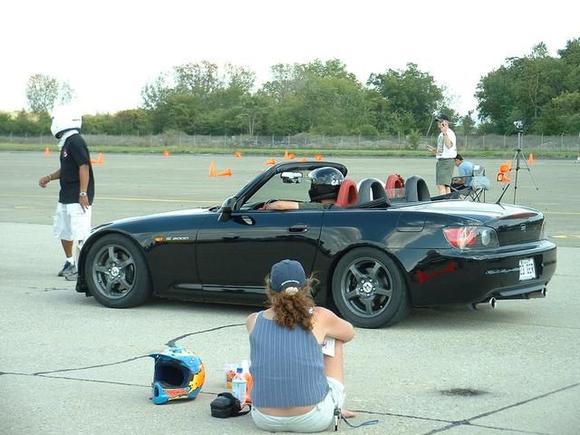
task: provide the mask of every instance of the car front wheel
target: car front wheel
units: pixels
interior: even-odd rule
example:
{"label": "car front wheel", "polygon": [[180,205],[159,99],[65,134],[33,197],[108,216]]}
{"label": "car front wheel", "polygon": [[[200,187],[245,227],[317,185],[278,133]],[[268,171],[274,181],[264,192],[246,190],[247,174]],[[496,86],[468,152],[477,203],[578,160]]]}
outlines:
{"label": "car front wheel", "polygon": [[409,313],[409,305],[405,280],[396,263],[385,253],[372,248],[357,248],[347,253],[338,263],[332,279],[332,291],[334,303],[342,316],[356,326],[366,328],[376,328],[391,325],[403,319]]}
{"label": "car front wheel", "polygon": [[144,303],[151,296],[151,286],[148,268],[142,253],[136,244],[128,238],[119,234],[109,234],[96,241],[90,250],[86,258],[85,269],[85,279],[92,295],[103,305],[114,308],[124,308],[133,307]]}

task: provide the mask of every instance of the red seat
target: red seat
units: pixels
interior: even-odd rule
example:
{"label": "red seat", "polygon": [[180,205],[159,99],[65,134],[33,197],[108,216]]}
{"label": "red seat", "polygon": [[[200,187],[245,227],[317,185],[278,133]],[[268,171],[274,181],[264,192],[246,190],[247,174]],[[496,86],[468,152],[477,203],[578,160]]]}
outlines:
{"label": "red seat", "polygon": [[341,185],[338,194],[336,202],[336,206],[344,208],[356,205],[358,201],[358,194],[356,185],[353,181],[349,179],[345,179]]}
{"label": "red seat", "polygon": [[405,183],[402,177],[398,174],[392,174],[388,176],[385,185],[385,189],[388,199],[401,199],[405,197]]}

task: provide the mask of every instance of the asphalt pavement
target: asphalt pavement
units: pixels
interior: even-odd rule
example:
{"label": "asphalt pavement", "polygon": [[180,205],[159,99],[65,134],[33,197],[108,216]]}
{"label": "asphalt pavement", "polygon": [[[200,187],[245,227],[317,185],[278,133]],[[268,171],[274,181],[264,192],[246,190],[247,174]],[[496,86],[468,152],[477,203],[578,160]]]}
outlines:
{"label": "asphalt pavement", "polygon": [[[0,153],[0,358],[0,434],[113,434],[258,433],[249,416],[223,420],[210,417],[209,404],[218,392],[225,391],[223,365],[249,358],[249,344],[243,323],[252,308],[220,305],[156,301],[135,309],[111,310],[74,291],[74,284],[55,276],[63,261],[60,245],[51,237],[51,221],[57,189],[53,184],[44,191],[36,186],[37,179],[57,167],[56,157],[45,157],[38,153]],[[524,173],[518,197],[546,213],[550,235],[558,245],[558,267],[545,299],[522,301],[499,301],[496,310],[471,311],[462,306],[415,309],[407,319],[393,327],[374,330],[357,329],[355,339],[345,347],[347,406],[360,414],[352,423],[378,418],[379,424],[353,430],[342,423],[340,432],[368,433],[427,434],[442,432],[452,434],[578,434],[580,425],[580,306],[578,278],[574,271],[580,252],[580,203],[577,191],[579,165],[564,161],[541,161]],[[265,167],[265,158],[236,158],[219,156],[140,156],[106,155],[104,165],[94,167],[98,182],[93,224],[120,217],[218,203]],[[157,406],[150,402],[154,360],[147,356],[172,340],[199,355],[207,368],[207,378],[201,394],[194,400]],[[424,176],[434,191],[431,159],[343,159],[354,179],[398,172],[405,177],[414,173]],[[219,169],[232,168],[233,177],[208,178],[207,167],[213,160]],[[485,161],[493,172],[498,161]]]}

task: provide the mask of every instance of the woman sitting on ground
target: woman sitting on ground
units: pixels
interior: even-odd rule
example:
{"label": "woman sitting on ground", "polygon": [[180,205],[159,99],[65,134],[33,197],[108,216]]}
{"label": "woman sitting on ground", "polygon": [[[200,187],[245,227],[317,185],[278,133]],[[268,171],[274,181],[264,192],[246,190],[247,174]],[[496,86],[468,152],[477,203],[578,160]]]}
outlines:
{"label": "woman sitting on ground", "polygon": [[[326,308],[316,307],[311,295],[312,278],[307,279],[302,265],[298,261],[284,260],[273,265],[267,284],[267,295],[270,308],[250,315],[245,323],[250,334],[251,372],[254,383],[252,393],[252,418],[259,428],[272,432],[319,432],[325,430],[334,423],[335,409],[342,410],[343,417],[353,417],[353,413],[342,408],[344,400],[343,359],[343,345],[354,337],[353,326]],[[327,344],[324,355],[322,346],[326,339]],[[334,353],[327,351],[334,343]]]}

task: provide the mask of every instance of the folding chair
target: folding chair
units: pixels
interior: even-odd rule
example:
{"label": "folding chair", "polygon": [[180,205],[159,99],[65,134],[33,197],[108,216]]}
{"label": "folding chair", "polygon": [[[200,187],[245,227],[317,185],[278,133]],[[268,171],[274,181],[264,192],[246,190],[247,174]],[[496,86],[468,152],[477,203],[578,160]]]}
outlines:
{"label": "folding chair", "polygon": [[473,201],[481,202],[481,198],[483,197],[483,202],[485,202],[485,193],[490,187],[490,182],[489,178],[485,174],[485,168],[481,165],[475,164],[473,168],[473,173],[470,186],[471,191],[470,196]]}
{"label": "folding chair", "polygon": [[485,174],[485,169],[482,165],[476,164],[473,167],[472,175],[453,177],[451,185],[451,198],[458,199],[466,199],[477,202],[485,201],[485,193],[490,187],[490,181]]}

